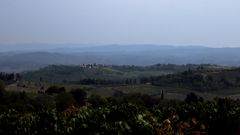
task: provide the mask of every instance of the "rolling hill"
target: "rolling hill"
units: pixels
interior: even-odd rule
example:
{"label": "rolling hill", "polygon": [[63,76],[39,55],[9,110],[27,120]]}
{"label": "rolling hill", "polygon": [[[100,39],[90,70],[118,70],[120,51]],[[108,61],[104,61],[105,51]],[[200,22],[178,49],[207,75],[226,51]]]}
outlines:
{"label": "rolling hill", "polygon": [[40,69],[35,71],[30,71],[24,72],[20,75],[26,80],[37,81],[39,81],[40,77],[43,81],[52,82],[61,82],[65,81],[70,82],[74,82],[79,81],[85,79],[96,79],[103,80],[120,81],[124,81],[127,79],[138,79],[145,77],[164,75],[178,73],[191,69],[195,70],[201,67],[205,69],[221,69],[225,67],[223,67],[215,65],[195,65],[191,64],[187,65],[159,64],[150,66],[138,66],[124,65],[120,66],[116,65],[112,65],[92,64],[86,65],[82,64],[84,65],[51,65]]}
{"label": "rolling hill", "polygon": [[180,47],[174,46],[168,46],[146,45],[110,45],[106,46],[92,46],[88,47],[84,46],[78,47],[71,47],[51,49],[44,49],[40,52],[35,50],[8,52],[0,52],[0,71],[7,72],[19,72],[29,70],[35,70],[48,65],[55,64],[71,65],[84,64],[91,64],[96,63],[100,64],[117,65],[135,65],[142,66],[151,65],[159,63],[164,64],[203,64],[207,63],[228,66],[240,66],[240,48],[216,48],[200,47],[184,46]]}

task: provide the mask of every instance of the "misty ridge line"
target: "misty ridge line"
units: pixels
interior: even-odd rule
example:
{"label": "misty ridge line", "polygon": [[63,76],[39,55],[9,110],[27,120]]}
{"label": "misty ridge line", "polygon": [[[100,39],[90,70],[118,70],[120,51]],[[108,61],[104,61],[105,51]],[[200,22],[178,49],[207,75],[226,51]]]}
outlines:
{"label": "misty ridge line", "polygon": [[108,45],[104,46],[80,46],[76,48],[67,47],[61,48],[57,48],[42,50],[39,49],[35,50],[29,50],[22,48],[26,50],[20,51],[4,52],[0,53],[0,71],[11,72],[19,72],[27,70],[33,70],[38,69],[45,66],[55,64],[68,65],[87,64],[98,63],[96,64],[119,65],[131,65],[142,66],[158,64],[175,64],[179,65],[186,64],[213,64],[225,66],[240,66],[240,48],[215,48],[196,46],[170,46],[164,45],[160,46],[154,45]]}
{"label": "misty ridge line", "polygon": [[196,45],[174,45],[150,44],[83,44],[71,43],[67,44],[59,43],[61,44],[56,44],[50,43],[52,44],[46,43],[22,43],[20,44],[0,44],[1,49],[0,52],[13,52],[17,51],[28,52],[34,51],[35,52],[48,51],[53,52],[59,49],[84,49],[89,48],[108,47],[117,47],[121,48],[128,47],[133,47],[137,46],[146,47],[167,47],[184,48],[188,47],[189,48],[199,48],[218,49],[223,49],[236,48],[240,48],[240,47],[236,46],[222,46],[216,47],[212,46]]}

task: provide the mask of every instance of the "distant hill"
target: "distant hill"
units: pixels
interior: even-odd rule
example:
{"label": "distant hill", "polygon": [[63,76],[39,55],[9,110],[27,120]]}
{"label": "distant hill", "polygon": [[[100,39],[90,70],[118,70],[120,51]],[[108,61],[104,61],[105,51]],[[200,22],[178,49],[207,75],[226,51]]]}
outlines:
{"label": "distant hill", "polygon": [[20,72],[26,70],[35,70],[48,65],[51,64],[71,64],[78,58],[69,55],[56,53],[40,52],[29,52],[25,53],[20,53],[6,54],[2,54],[2,56],[0,58],[0,71],[7,72]]}
{"label": "distant hill", "polygon": [[107,46],[75,47],[76,48],[67,47],[69,48],[44,49],[40,52],[33,51],[29,50],[26,52],[21,51],[9,52],[4,52],[0,53],[0,71],[9,72],[18,72],[28,70],[33,70],[38,69],[47,65],[54,64],[74,65],[81,64],[90,64],[95,63],[102,64],[125,65],[136,65],[140,66],[151,65],[159,63],[164,64],[202,64],[206,63],[213,64],[228,66],[240,66],[240,48],[214,48],[202,47],[184,46],[180,47],[172,46],[142,45],[109,45]]}
{"label": "distant hill", "polygon": [[240,84],[240,68],[228,69],[211,69],[201,68],[198,70],[188,70],[181,73],[160,76],[150,77],[144,78],[144,83],[150,83],[157,86],[171,87],[184,88],[201,91],[202,92],[218,91],[221,90],[228,91],[228,89],[237,89],[239,92]]}
{"label": "distant hill", "polygon": [[160,64],[149,66],[132,66],[128,65],[122,66],[112,65],[91,64],[87,65],[80,65],[76,66],[62,65],[52,65],[39,69],[41,70],[24,72],[21,75],[25,80],[40,81],[40,77],[42,81],[53,82],[76,82],[85,79],[93,79],[117,81],[118,82],[126,81],[126,79],[136,79],[140,81],[141,78],[146,77],[164,75],[178,73],[189,70],[190,69],[196,70],[200,68],[209,69],[222,69],[225,67],[222,67],[214,65],[176,65],[170,64],[164,65]]}

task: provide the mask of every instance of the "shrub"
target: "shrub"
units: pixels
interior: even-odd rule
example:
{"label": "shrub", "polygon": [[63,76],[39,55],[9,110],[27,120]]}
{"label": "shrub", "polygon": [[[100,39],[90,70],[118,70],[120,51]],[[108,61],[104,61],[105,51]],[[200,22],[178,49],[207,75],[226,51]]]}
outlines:
{"label": "shrub", "polygon": [[74,99],[70,93],[61,93],[59,94],[55,97],[56,107],[58,111],[63,111],[70,106],[75,104],[75,100]]}
{"label": "shrub", "polygon": [[32,100],[32,104],[34,105],[34,109],[38,111],[38,110],[47,109],[55,108],[55,105],[54,98],[48,95],[40,95],[36,97]]}
{"label": "shrub", "polygon": [[185,102],[190,103],[194,103],[203,102],[203,98],[196,95],[196,94],[192,92],[188,94],[185,100]]}
{"label": "shrub", "polygon": [[85,90],[83,89],[72,89],[74,90],[70,90],[72,91],[70,92],[73,97],[77,103],[79,105],[83,105],[84,102],[86,98],[87,94]]}
{"label": "shrub", "polygon": [[45,93],[50,94],[50,95],[56,93],[56,94],[63,93],[66,91],[64,87],[60,87],[60,88],[57,86],[50,86],[46,91]]}
{"label": "shrub", "polygon": [[88,98],[88,102],[94,107],[99,107],[105,105],[107,102],[108,101],[104,98],[98,95],[92,95]]}

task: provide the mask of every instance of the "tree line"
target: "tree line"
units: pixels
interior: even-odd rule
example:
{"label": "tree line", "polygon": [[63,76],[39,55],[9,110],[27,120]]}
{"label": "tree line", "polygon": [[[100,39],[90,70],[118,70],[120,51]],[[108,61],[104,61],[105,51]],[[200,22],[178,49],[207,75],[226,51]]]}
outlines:
{"label": "tree line", "polygon": [[20,74],[16,73],[8,73],[0,72],[0,80],[1,80],[6,83],[8,84],[13,83],[18,80],[20,80],[21,76],[20,78]]}
{"label": "tree line", "polygon": [[144,77],[139,80],[143,84],[149,83],[153,85],[161,86],[174,87],[188,88],[189,89],[196,90],[204,92],[205,91],[210,91],[215,90],[232,88],[240,86],[240,70],[238,69],[228,70],[212,71],[202,71],[190,70],[186,71],[176,74],[172,74],[160,76]]}

